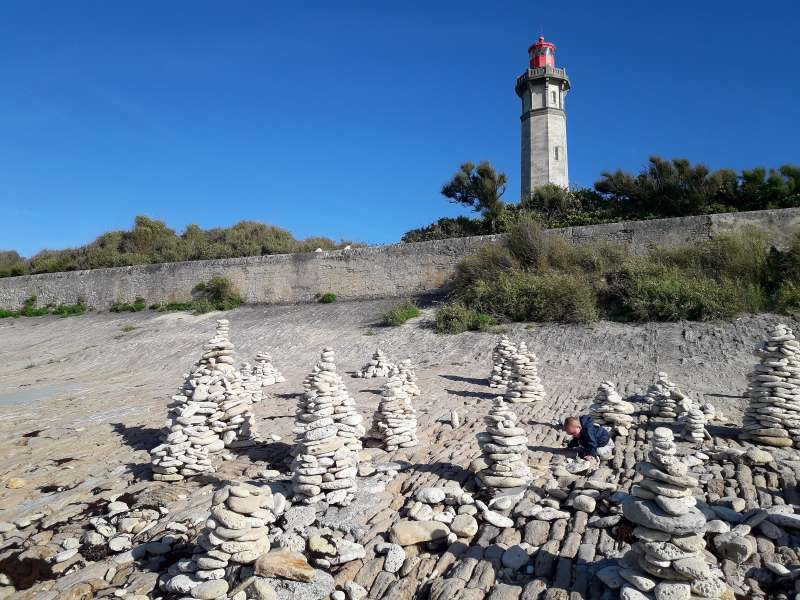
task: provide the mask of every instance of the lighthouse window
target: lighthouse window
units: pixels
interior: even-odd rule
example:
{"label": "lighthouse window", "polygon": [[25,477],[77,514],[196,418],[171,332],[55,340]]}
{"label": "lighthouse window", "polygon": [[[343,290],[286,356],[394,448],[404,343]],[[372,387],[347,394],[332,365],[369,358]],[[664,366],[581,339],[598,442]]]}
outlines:
{"label": "lighthouse window", "polygon": [[557,106],[557,98],[556,93],[555,91],[551,91],[551,103],[555,106]]}
{"label": "lighthouse window", "polygon": [[559,160],[559,147],[557,146],[555,147],[554,148],[555,160]]}

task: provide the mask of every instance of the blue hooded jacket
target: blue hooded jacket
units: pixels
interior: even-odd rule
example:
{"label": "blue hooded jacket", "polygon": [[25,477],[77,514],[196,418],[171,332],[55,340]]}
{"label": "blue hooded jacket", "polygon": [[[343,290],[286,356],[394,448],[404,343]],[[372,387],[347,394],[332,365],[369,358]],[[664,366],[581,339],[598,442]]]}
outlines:
{"label": "blue hooded jacket", "polygon": [[610,434],[605,428],[595,425],[590,416],[584,415],[579,418],[581,429],[580,434],[578,438],[573,438],[568,445],[568,448],[578,448],[580,457],[597,456],[597,449],[607,445],[610,439]]}

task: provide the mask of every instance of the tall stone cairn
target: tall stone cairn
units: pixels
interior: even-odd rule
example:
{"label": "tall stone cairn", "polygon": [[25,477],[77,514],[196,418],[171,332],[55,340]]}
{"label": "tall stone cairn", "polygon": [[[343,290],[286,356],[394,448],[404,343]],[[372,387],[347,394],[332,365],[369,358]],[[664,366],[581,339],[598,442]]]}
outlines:
{"label": "tall stone cairn", "polygon": [[205,352],[195,373],[200,374],[202,384],[206,386],[209,400],[217,402],[218,410],[210,419],[212,429],[220,436],[226,447],[246,447],[255,444],[255,423],[250,395],[245,390],[241,375],[234,366],[235,358],[235,348],[229,339],[229,320],[220,318],[217,322],[216,334],[204,347]]}
{"label": "tall stone cairn", "polygon": [[266,352],[259,352],[255,357],[255,362],[253,370],[253,374],[258,378],[261,383],[262,387],[267,387],[275,384],[284,382],[286,380],[272,363],[272,358],[270,354]]}
{"label": "tall stone cairn", "polygon": [[498,490],[527,486],[531,479],[530,470],[527,462],[528,440],[525,429],[518,426],[518,417],[499,395],[493,401],[492,406],[485,420],[487,428],[478,438],[486,468],[482,469],[477,475],[480,482],[487,488]]}
{"label": "tall stone cairn", "polygon": [[698,485],[698,480],[689,475],[686,461],[677,455],[672,431],[666,427],[655,428],[648,456],[649,462],[639,462],[636,467],[643,477],[639,484],[632,486],[631,493],[623,502],[623,516],[636,525],[633,534],[638,540],[620,562],[620,574],[626,583],[622,587],[621,598],[684,598],[697,597],[719,599],[727,588],[720,571],[711,569],[704,556],[706,517],[697,507],[691,490]]}
{"label": "tall stone cairn", "polygon": [[308,504],[325,501],[329,504],[345,505],[350,503],[355,494],[358,456],[364,431],[363,420],[336,370],[334,350],[325,347],[313,371],[304,381],[305,392],[298,405],[294,430],[297,443],[296,455],[293,464],[293,487],[296,499]]}
{"label": "tall stone cairn", "polygon": [[199,598],[219,600],[228,598],[228,590],[234,588],[242,577],[240,566],[253,564],[256,559],[270,549],[270,542],[268,538],[269,525],[275,522],[273,497],[269,487],[260,487],[239,483],[232,483],[215,492],[212,499],[211,513],[199,538],[197,551],[192,558],[178,561],[169,568],[164,590],[172,593],[181,594],[188,598]]}
{"label": "tall stone cairn", "polygon": [[185,377],[184,384],[172,398],[167,422],[161,436],[161,443],[150,451],[153,479],[163,481],[177,481],[193,475],[215,471],[210,455],[224,450],[224,442],[211,426],[212,421],[220,416],[218,404],[211,396],[213,378],[205,372],[210,358],[207,348],[202,357]]}
{"label": "tall stone cairn", "polygon": [[617,391],[613,383],[605,380],[599,386],[593,403],[590,408],[590,413],[595,423],[612,427],[618,435],[627,436],[629,429],[633,423],[633,414],[636,408],[629,402],[625,401]]}
{"label": "tall stone cairn", "polygon": [[416,435],[417,423],[416,411],[412,404],[412,396],[405,390],[405,382],[400,374],[391,377],[384,386],[376,417],[376,433],[382,441],[384,449],[388,451],[417,446],[418,442]]}
{"label": "tall stone cairn", "polygon": [[415,369],[412,364],[411,360],[407,358],[401,361],[398,365],[398,374],[402,380],[405,392],[411,396],[419,396],[421,393],[417,383],[417,378]]}
{"label": "tall stone cairn", "polygon": [[499,340],[492,353],[492,360],[493,364],[491,373],[488,379],[490,387],[495,388],[505,387],[508,383],[512,376],[513,366],[513,357],[517,354],[518,350],[516,346],[510,342],[507,336],[503,335]]}
{"label": "tall stone cairn", "polygon": [[743,418],[743,433],[746,438],[754,442],[771,446],[800,447],[800,345],[789,326],[781,324],[771,329],[766,340],[754,351],[760,361],[748,376],[749,403]]}
{"label": "tall stone cairn", "polygon": [[676,387],[669,379],[667,373],[663,372],[659,372],[655,383],[648,388],[646,395],[647,400],[650,404],[650,411],[652,416],[676,419],[678,414]]}
{"label": "tall stone cairn", "polygon": [[355,373],[356,377],[364,378],[383,377],[389,377],[397,372],[397,366],[390,361],[379,347],[374,353],[372,359],[359,371]]}
{"label": "tall stone cairn", "polygon": [[513,366],[512,376],[504,396],[505,401],[512,403],[529,403],[544,399],[546,395],[537,371],[537,364],[538,360],[534,352],[529,351],[525,343],[521,342],[512,362]]}

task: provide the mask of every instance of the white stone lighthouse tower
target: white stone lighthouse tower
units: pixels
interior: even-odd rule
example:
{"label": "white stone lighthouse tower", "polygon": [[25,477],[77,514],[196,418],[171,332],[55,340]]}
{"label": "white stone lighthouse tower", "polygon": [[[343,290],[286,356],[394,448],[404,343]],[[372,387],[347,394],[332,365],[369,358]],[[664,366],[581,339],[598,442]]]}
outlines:
{"label": "white stone lighthouse tower", "polygon": [[555,46],[540,36],[538,42],[529,48],[530,66],[516,81],[516,92],[522,101],[521,190],[523,198],[527,198],[536,187],[549,183],[564,187],[569,186],[565,101],[565,97],[571,86],[565,70],[555,66]]}

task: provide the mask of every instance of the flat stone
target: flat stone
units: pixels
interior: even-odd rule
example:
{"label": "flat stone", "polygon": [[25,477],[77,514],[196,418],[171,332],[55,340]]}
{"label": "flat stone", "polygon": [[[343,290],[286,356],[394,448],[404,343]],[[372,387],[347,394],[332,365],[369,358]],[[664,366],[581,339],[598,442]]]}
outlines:
{"label": "flat stone", "polygon": [[668,514],[676,516],[680,516],[688,513],[697,503],[696,498],[689,496],[682,498],[669,498],[662,496],[658,496],[654,499],[657,505]]}
{"label": "flat stone", "polygon": [[514,570],[518,570],[530,561],[530,557],[526,549],[519,545],[514,545],[507,549],[503,554],[501,560],[503,565]]}
{"label": "flat stone", "polygon": [[615,565],[611,565],[600,569],[597,571],[596,576],[601,581],[608,587],[612,589],[618,589],[622,587],[625,582],[620,572],[621,570],[619,566]]}
{"label": "flat stone", "polygon": [[573,507],[577,510],[592,514],[596,508],[596,500],[590,496],[584,495],[577,495],[573,500]]}
{"label": "flat stone", "polygon": [[429,504],[439,504],[445,501],[446,495],[445,488],[429,487],[418,489],[415,495],[416,500],[422,502]]}
{"label": "flat stone", "polygon": [[309,565],[304,555],[288,550],[277,549],[263,554],[255,560],[254,571],[257,576],[272,578],[280,578],[303,582],[312,582],[315,578],[315,569]]}
{"label": "flat stone", "polygon": [[405,546],[426,542],[447,537],[451,532],[448,526],[438,521],[420,521],[400,520],[392,526],[390,534],[390,540],[394,543]]}
{"label": "flat stone", "polygon": [[620,600],[652,600],[652,595],[641,592],[631,585],[625,584],[622,588],[619,596]]}
{"label": "flat stone", "polygon": [[458,514],[450,524],[450,530],[459,537],[465,538],[469,538],[477,534],[479,526],[477,521],[473,516],[466,514]]}
{"label": "flat stone", "polygon": [[619,572],[620,576],[631,585],[632,585],[638,590],[644,592],[650,592],[656,587],[656,581],[639,571],[634,569],[625,568],[621,568]]}
{"label": "flat stone", "polygon": [[228,582],[223,579],[216,579],[203,582],[191,589],[191,597],[200,600],[215,600],[218,598],[225,596],[229,588]]}
{"label": "flat stone", "polygon": [[637,499],[633,497],[628,497],[623,502],[623,513],[628,520],[648,528],[679,535],[705,531],[706,517],[696,508],[692,508],[687,514],[679,516],[668,515],[652,501]]}

